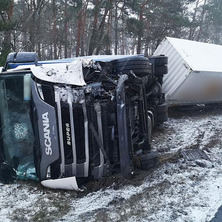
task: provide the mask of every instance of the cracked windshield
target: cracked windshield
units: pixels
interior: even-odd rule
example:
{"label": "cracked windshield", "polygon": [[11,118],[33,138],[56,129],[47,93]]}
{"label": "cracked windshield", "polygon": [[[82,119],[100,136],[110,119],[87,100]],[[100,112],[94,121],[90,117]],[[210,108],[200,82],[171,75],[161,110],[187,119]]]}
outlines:
{"label": "cracked windshield", "polygon": [[30,74],[24,75],[10,76],[1,76],[0,81],[0,111],[1,137],[1,144],[4,150],[7,163],[13,167],[16,171],[18,177],[35,177],[35,173],[33,155],[33,132],[31,123],[30,118],[30,104],[29,95],[30,90],[26,87],[26,83],[28,78],[30,79]]}

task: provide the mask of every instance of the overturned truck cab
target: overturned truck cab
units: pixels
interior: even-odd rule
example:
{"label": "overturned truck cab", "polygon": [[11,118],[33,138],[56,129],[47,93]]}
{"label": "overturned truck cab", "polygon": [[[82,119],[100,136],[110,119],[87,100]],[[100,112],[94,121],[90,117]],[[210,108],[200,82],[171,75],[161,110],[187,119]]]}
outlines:
{"label": "overturned truck cab", "polygon": [[[158,156],[151,149],[150,144],[152,127],[167,120],[167,106],[162,88],[163,75],[167,73],[167,56],[158,56],[147,58],[143,56],[98,56],[80,57],[71,59],[44,61],[38,61],[36,53],[23,52],[9,54],[4,68],[0,75],[0,132],[2,136],[0,140],[1,156],[1,167],[0,180],[7,183],[13,181],[13,178],[29,178],[38,180],[46,187],[61,189],[79,190],[79,184],[87,179],[98,179],[119,171],[124,177],[130,177],[135,167],[139,167],[145,170],[157,164]],[[6,173],[12,177],[3,178]]]}

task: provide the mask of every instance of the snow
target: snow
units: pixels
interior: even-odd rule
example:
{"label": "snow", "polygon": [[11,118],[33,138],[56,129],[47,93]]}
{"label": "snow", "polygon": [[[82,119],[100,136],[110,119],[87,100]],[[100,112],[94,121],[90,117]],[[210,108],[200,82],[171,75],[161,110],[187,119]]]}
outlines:
{"label": "snow", "polygon": [[84,80],[82,67],[83,61],[81,59],[70,62],[72,63],[45,64],[41,66],[31,66],[31,70],[34,75],[38,78],[45,81],[69,84],[80,86],[86,85],[85,81]]}
{"label": "snow", "polygon": [[156,131],[154,132],[152,146],[160,153],[162,157],[177,155],[181,150],[189,148],[201,148],[212,161],[204,160],[185,161],[181,156],[167,161],[162,161],[159,167],[147,173],[143,180],[139,184],[127,183],[118,187],[115,183],[106,188],[84,194],[72,191],[57,191],[44,188],[37,183],[23,182],[19,182],[9,185],[0,185],[0,220],[3,221],[101,221],[158,221],[168,222],[172,221],[181,222],[203,222],[210,221],[214,216],[218,209],[222,204],[222,164],[221,133],[222,113],[217,113],[205,111],[203,112],[196,112],[182,113],[179,117],[175,116]]}
{"label": "snow", "polygon": [[[88,221],[96,221],[95,215],[98,215],[99,211],[103,210],[110,220],[120,220],[135,221],[142,217],[144,221],[208,221],[214,214],[222,203],[222,191],[220,191],[220,186],[222,181],[222,177],[217,178],[219,169],[217,168],[211,172],[207,172],[210,170],[203,171],[203,169],[191,168],[191,173],[179,172],[174,171],[179,167],[175,164],[169,164],[156,172],[154,176],[159,179],[155,180],[153,177],[151,182],[148,178],[140,187],[134,187],[130,186],[126,187],[122,190],[118,190],[108,189],[104,191],[99,191],[77,200],[73,202],[72,209],[63,219],[66,221],[80,221],[84,218]],[[121,202],[117,204],[110,204],[112,200],[121,200]],[[165,174],[165,171],[170,169],[168,168],[174,168],[169,174]],[[160,186],[162,183],[167,189],[162,190]],[[196,181],[200,177],[203,181]]]}

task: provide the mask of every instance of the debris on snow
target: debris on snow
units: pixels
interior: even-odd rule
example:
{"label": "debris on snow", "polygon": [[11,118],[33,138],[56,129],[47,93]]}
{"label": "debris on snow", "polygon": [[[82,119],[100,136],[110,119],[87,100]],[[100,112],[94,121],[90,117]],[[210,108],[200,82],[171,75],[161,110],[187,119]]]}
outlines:
{"label": "debris on snow", "polygon": [[[52,191],[42,187],[37,183],[20,182],[10,185],[0,185],[0,220],[5,221],[41,221],[44,217],[44,221],[152,221],[157,222],[161,221],[165,222],[172,221],[181,222],[185,221],[190,222],[203,222],[210,221],[214,216],[218,209],[222,204],[222,143],[221,136],[222,130],[221,126],[222,118],[222,113],[204,111],[195,115],[185,112],[181,114],[180,118],[175,117],[171,117],[167,123],[160,127],[158,131],[154,132],[152,146],[154,150],[159,151],[161,163],[159,167],[147,172],[143,172],[135,173],[135,178],[131,180],[126,180],[114,175],[101,181],[93,182],[94,188],[88,186],[89,191],[79,194],[69,191]],[[189,160],[182,156],[183,151],[189,149],[198,149],[205,153],[208,158],[200,158]]]}

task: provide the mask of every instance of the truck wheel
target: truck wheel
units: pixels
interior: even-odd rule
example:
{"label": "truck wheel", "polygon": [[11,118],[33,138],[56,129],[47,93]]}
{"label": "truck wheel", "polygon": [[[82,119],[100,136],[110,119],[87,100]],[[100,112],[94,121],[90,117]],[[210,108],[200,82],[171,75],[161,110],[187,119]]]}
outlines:
{"label": "truck wheel", "polygon": [[122,72],[122,73],[126,72],[126,73],[130,71],[131,69],[138,77],[142,77],[153,74],[152,73],[152,67],[147,58],[138,56],[134,56],[136,57],[125,58],[116,60],[113,62],[114,66],[114,73],[118,73]]}
{"label": "truck wheel", "polygon": [[152,152],[148,152],[144,154],[143,153],[140,157],[140,163],[142,170],[148,170],[152,168],[157,167],[159,162],[159,157],[157,152],[153,152],[152,150]]}
{"label": "truck wheel", "polygon": [[168,114],[166,113],[162,113],[164,114],[157,114],[156,122],[157,124],[161,124],[166,121],[168,120]]}
{"label": "truck wheel", "polygon": [[168,63],[168,57],[161,55],[159,56],[153,56],[149,57],[149,61],[154,65],[162,66],[163,65],[167,65]]}
{"label": "truck wheel", "polygon": [[154,71],[154,75],[157,76],[161,76],[168,73],[168,67],[164,65],[165,66],[155,66]]}
{"label": "truck wheel", "polygon": [[157,115],[160,114],[164,114],[168,113],[168,104],[167,103],[163,103],[159,105],[157,105]]}

